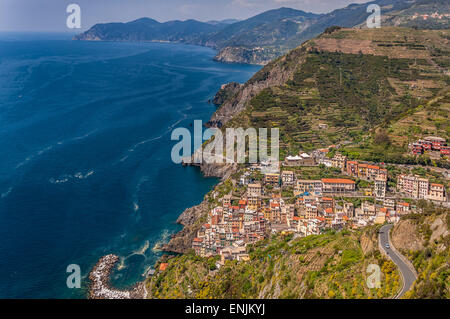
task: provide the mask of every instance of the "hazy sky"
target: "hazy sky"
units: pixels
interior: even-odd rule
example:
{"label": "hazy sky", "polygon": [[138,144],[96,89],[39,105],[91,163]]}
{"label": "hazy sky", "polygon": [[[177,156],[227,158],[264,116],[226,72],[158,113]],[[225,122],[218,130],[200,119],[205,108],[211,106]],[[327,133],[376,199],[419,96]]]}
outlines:
{"label": "hazy sky", "polygon": [[351,3],[361,3],[368,2],[368,0],[68,0],[0,0],[0,31],[68,31],[66,24],[67,15],[66,8],[70,3],[76,3],[81,7],[82,25],[82,30],[86,30],[96,23],[117,21],[124,22],[143,17],[150,17],[159,21],[195,19],[202,21],[229,19],[227,18],[245,19],[267,10],[282,7],[289,7],[317,13],[324,13],[346,6]]}

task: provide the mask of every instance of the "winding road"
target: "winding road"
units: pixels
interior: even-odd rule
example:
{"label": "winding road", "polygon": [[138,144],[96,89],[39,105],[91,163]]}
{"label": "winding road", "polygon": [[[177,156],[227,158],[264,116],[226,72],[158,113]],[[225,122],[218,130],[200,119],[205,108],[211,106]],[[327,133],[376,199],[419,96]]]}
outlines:
{"label": "winding road", "polygon": [[394,224],[388,224],[380,227],[379,238],[380,246],[393,262],[395,263],[399,270],[403,279],[403,286],[401,290],[394,299],[400,299],[412,286],[417,277],[415,272],[412,268],[413,266],[409,264],[406,260],[393,246],[390,241],[389,233]]}

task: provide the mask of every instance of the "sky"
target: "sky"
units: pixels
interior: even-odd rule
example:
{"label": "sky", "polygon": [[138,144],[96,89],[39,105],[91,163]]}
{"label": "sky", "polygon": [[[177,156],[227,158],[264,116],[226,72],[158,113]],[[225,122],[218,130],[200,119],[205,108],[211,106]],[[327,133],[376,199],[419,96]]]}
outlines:
{"label": "sky", "polygon": [[149,17],[161,21],[194,19],[202,21],[230,19],[245,19],[265,11],[281,7],[288,7],[316,13],[326,13],[338,8],[344,7],[351,3],[361,3],[368,2],[368,0],[0,0],[0,31],[47,31],[55,32],[74,31],[67,28],[66,21],[69,14],[65,12],[68,5],[74,3],[79,5],[81,9],[81,28],[76,31],[85,31],[96,23],[109,22],[125,22],[144,17]]}

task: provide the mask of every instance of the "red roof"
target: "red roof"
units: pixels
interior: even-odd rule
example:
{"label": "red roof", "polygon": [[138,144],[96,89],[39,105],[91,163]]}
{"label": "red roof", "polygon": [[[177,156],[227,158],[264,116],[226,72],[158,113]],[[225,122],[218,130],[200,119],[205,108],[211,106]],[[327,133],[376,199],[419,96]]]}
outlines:
{"label": "red roof", "polygon": [[441,184],[431,183],[431,186],[439,187],[443,188],[445,186]]}
{"label": "red roof", "polygon": [[379,166],[369,165],[366,167],[373,169],[380,169],[380,167]]}
{"label": "red roof", "polygon": [[200,238],[194,238],[194,240],[192,241],[196,242],[200,242],[204,241]]}
{"label": "red roof", "polygon": [[160,266],[159,270],[161,271],[165,271],[167,269],[168,265],[168,263],[161,263]]}
{"label": "red roof", "polygon": [[323,197],[322,200],[327,201],[332,201],[333,199],[334,198],[327,197]]}
{"label": "red roof", "polygon": [[324,210],[326,211],[325,212],[330,214],[334,212],[333,211],[332,208],[328,208]]}
{"label": "red roof", "polygon": [[328,183],[333,184],[333,183],[348,184],[355,184],[355,181],[349,179],[345,179],[337,178],[335,179],[331,178],[322,179],[323,184],[324,183]]}

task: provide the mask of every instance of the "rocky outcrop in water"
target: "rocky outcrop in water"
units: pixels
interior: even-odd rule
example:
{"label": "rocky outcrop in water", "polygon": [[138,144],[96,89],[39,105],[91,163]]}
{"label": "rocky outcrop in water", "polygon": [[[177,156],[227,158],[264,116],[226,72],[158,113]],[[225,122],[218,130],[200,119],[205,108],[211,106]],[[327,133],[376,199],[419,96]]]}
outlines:
{"label": "rocky outcrop in water", "polygon": [[118,290],[110,287],[110,277],[111,273],[119,259],[118,255],[108,254],[110,255],[103,256],[97,263],[92,270],[89,276],[91,283],[89,293],[89,299],[141,299],[145,297],[145,293],[144,283],[139,283],[133,288],[129,290]]}

